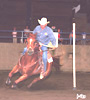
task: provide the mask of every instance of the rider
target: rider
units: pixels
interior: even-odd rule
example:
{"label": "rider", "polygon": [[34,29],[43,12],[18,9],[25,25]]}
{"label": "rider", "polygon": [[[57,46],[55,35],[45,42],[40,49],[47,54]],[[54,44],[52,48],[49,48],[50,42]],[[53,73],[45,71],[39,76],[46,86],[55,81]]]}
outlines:
{"label": "rider", "polygon": [[51,48],[55,49],[56,47],[55,48],[56,42],[56,40],[54,36],[53,32],[51,28],[46,25],[51,22],[47,21],[47,18],[43,17],[43,18],[40,19],[42,20],[38,20],[38,23],[41,25],[35,26],[37,27],[33,30],[33,34],[37,33],[35,34],[37,34],[36,38],[40,44],[41,50],[43,51],[43,55],[42,55],[44,66],[44,70],[43,74],[40,74],[40,75],[41,80],[44,76],[46,71],[47,61],[47,46],[49,43],[50,41],[52,43],[53,47]]}

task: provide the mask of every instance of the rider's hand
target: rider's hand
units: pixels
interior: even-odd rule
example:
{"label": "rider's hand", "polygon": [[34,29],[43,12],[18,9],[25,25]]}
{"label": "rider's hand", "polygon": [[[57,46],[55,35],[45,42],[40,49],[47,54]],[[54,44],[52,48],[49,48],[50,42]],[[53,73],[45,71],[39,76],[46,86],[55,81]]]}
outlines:
{"label": "rider's hand", "polygon": [[54,46],[50,48],[53,50],[55,50],[57,48]]}

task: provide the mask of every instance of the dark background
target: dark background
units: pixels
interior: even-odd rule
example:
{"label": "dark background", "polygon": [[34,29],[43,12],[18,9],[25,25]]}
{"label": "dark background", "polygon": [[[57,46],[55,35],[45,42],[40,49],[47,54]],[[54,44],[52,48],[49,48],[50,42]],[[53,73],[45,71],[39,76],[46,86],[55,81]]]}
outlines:
{"label": "dark background", "polygon": [[0,30],[12,30],[15,25],[18,28],[16,29],[23,30],[27,24],[32,31],[38,23],[37,20],[44,16],[48,18],[48,19],[51,23],[50,22],[49,26],[53,26],[54,25],[58,28],[62,29],[64,31],[71,31],[72,27],[72,17],[73,17],[72,13],[72,9],[73,7],[78,5],[80,2],[81,6],[80,12],[83,13],[87,13],[87,21],[90,22],[90,17],[88,16],[90,16],[89,12],[90,6],[90,1],[88,0],[0,0]]}
{"label": "dark background", "polygon": [[[13,27],[16,27],[17,30],[24,30],[26,26],[29,26],[30,30],[32,30],[38,25],[38,21],[36,21],[42,17],[47,17],[50,22],[50,24],[47,24],[51,27],[52,26],[56,26],[57,30],[59,28],[64,32],[69,32],[69,34],[72,30],[72,25],[74,14],[72,10],[72,8],[77,6],[79,4],[81,5],[81,9],[80,9],[79,13],[85,13],[87,16],[87,23],[90,23],[90,12],[89,14],[90,8],[90,1],[88,0],[0,0],[0,30],[13,30]],[[11,32],[4,32],[0,31],[0,36],[7,36],[12,37]],[[6,41],[7,43],[10,40],[11,43],[12,41],[9,37]],[[18,33],[18,37],[21,37],[21,33],[19,31]],[[0,39],[1,41],[5,41],[4,38],[1,37]],[[20,39],[17,41],[20,42]]]}

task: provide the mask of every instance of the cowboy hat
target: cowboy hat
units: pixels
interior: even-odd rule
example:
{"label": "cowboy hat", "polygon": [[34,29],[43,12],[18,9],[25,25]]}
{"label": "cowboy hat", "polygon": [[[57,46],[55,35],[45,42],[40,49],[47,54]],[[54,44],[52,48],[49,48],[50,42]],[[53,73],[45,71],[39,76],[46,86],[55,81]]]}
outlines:
{"label": "cowboy hat", "polygon": [[44,25],[49,23],[51,22],[46,20],[48,19],[44,17],[43,18],[42,17],[40,21],[38,18],[38,22],[40,25]]}

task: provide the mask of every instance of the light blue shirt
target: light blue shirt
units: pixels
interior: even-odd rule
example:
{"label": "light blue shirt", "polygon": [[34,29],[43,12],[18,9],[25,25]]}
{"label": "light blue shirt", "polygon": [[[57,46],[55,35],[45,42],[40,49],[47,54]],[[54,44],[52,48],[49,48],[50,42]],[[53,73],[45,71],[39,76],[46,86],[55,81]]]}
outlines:
{"label": "light blue shirt", "polygon": [[37,27],[33,30],[33,34],[37,33],[37,37],[36,38],[38,41],[39,42],[45,45],[49,45],[48,44],[51,40],[52,45],[56,46],[54,45],[56,45],[56,40],[54,36],[53,32],[51,28],[47,26],[42,30],[40,25],[36,26]]}

